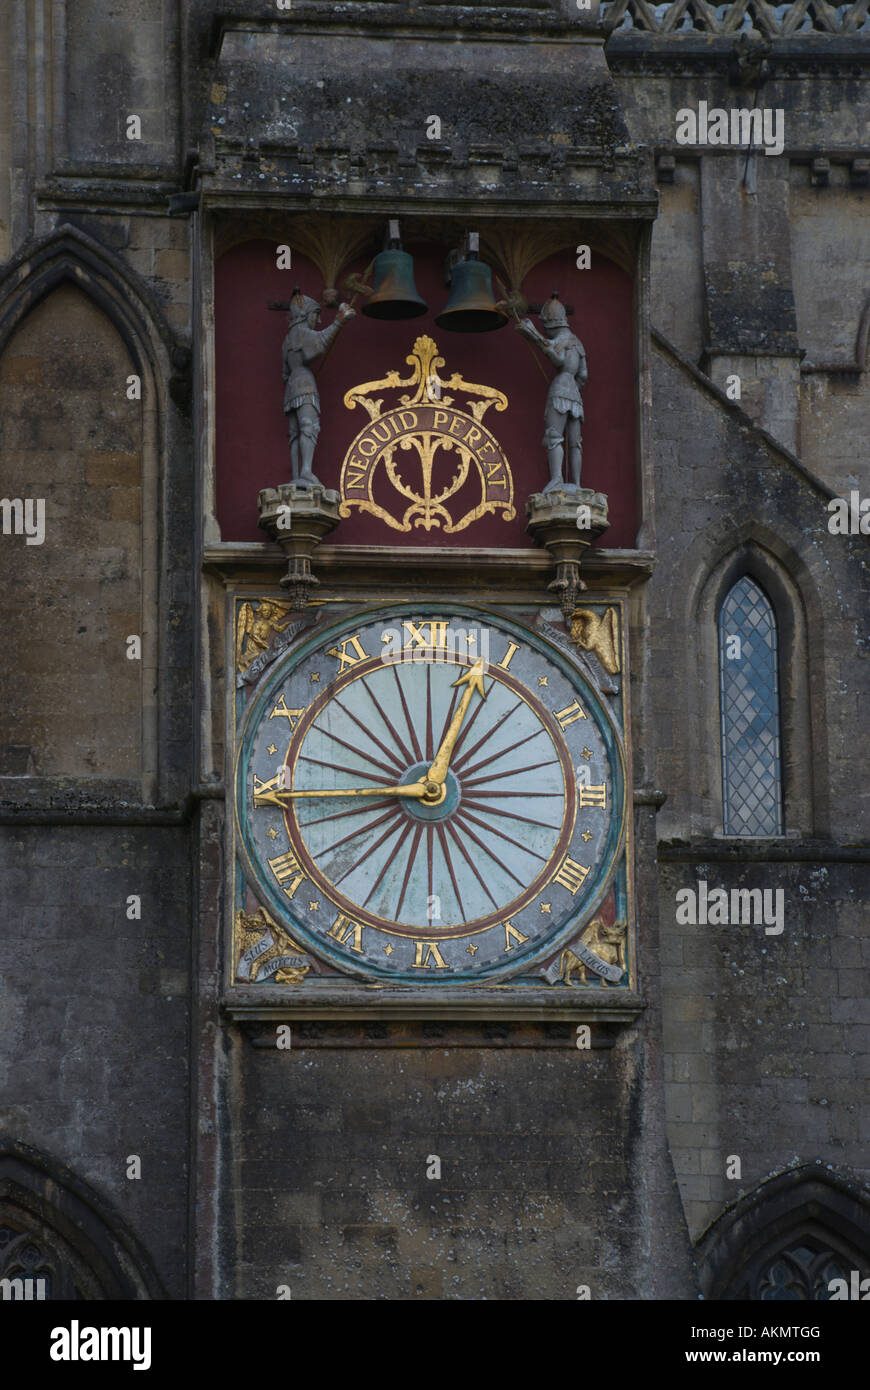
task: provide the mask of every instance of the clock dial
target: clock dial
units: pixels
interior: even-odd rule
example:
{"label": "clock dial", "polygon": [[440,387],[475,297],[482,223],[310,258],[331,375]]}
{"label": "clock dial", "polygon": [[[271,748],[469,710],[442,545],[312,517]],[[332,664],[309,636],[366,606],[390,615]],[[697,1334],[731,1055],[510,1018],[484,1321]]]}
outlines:
{"label": "clock dial", "polygon": [[609,716],[572,662],[534,633],[494,616],[467,609],[426,618],[417,607],[411,616],[389,611],[348,622],[299,646],[255,700],[245,722],[237,791],[240,829],[252,873],[270,906],[313,950],[344,970],[398,980],[468,980],[520,973],[550,955],[601,899],[621,840],[624,815],[624,779],[619,741]]}

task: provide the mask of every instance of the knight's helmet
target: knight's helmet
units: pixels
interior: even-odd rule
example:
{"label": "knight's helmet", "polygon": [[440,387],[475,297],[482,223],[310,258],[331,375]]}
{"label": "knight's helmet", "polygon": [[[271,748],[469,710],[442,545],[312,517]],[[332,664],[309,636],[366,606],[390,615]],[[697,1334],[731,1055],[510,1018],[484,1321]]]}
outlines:
{"label": "knight's helmet", "polygon": [[303,294],[297,285],[290,302],[290,311],[289,328],[291,329],[300,324],[307,323],[309,317],[314,310],[320,311],[320,306],[317,301]]}
{"label": "knight's helmet", "polygon": [[550,298],[543,305],[540,312],[540,318],[545,327],[567,327],[567,317],[565,308],[558,296],[558,291],[554,290]]}

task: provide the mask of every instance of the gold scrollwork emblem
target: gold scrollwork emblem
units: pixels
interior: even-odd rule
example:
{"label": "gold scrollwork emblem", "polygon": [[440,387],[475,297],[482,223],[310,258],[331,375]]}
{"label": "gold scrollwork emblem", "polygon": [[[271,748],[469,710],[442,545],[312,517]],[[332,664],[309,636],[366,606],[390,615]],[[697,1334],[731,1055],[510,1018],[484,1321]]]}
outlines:
{"label": "gold scrollwork emblem", "polygon": [[[408,532],[416,527],[441,528],[447,534],[458,533],[487,513],[501,513],[503,520],[514,519],[513,480],[508,460],[497,440],[483,423],[483,416],[493,405],[499,413],[508,407],[508,398],[495,388],[467,382],[457,373],[442,381],[437,370],[446,364],[433,339],[421,335],[406,360],[413,370],[407,379],[395,372],[348,390],[343,401],[348,410],[360,404],[371,417],[347,451],[342,467],[340,516],[347,518],[354,507],[375,515],[393,529]],[[395,406],[383,411],[384,396],[373,397],[378,390],[404,390]],[[455,396],[444,391],[479,397],[467,402],[468,414],[454,406]],[[394,502],[392,511],[384,503],[393,500],[388,488],[408,505]],[[474,483],[473,493],[465,486]],[[452,454],[450,461],[440,456]]]}
{"label": "gold scrollwork emblem", "polygon": [[569,947],[563,950],[553,974],[562,984],[572,985],[572,975],[578,974],[581,985],[587,984],[587,970],[590,969],[612,985],[617,983],[626,967],[626,922],[618,922],[608,925],[600,918],[595,918],[586,926],[573,950]]}
{"label": "gold scrollwork emblem", "polygon": [[270,977],[278,984],[302,984],[311,968],[305,951],[260,907],[255,915],[240,909],[236,912],[235,921],[237,948],[236,979],[248,983],[259,983]]}

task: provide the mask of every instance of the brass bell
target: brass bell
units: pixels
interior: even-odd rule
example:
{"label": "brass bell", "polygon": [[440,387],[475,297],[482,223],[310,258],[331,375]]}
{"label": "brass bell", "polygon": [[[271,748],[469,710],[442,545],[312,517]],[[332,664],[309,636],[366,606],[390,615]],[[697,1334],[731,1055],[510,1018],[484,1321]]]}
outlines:
{"label": "brass bell", "polygon": [[493,331],[504,326],[508,321],[507,315],[497,308],[492,289],[491,269],[477,258],[478,235],[473,233],[469,235],[469,248],[465,259],[456,264],[452,272],[449,302],[435,320],[439,327],[449,331],[468,333]]}
{"label": "brass bell", "polygon": [[389,225],[390,245],[375,258],[373,266],[373,292],[362,308],[362,314],[378,320],[397,321],[419,317],[427,312],[428,306],[419,296],[414,282],[413,257],[401,249],[399,238],[398,221],[391,219]]}

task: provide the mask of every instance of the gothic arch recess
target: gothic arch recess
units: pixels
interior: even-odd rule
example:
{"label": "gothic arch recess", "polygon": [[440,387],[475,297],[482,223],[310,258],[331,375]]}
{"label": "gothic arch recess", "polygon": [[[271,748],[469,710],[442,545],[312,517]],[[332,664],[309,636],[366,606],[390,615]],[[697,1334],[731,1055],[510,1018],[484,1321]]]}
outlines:
{"label": "gothic arch recess", "polygon": [[818,769],[824,766],[824,682],[812,679],[812,672],[822,670],[822,614],[815,588],[800,559],[773,534],[755,534],[755,529],[724,539],[711,560],[707,560],[689,592],[686,622],[696,639],[697,680],[689,681],[691,746],[695,765],[704,769],[692,817],[695,834],[722,834],[722,788],[718,658],[718,618],[723,600],[740,578],[747,576],[759,586],[773,607],[777,624],[784,817],[784,833],[806,837],[825,833],[827,806]]}
{"label": "gothic arch recess", "polygon": [[57,1299],[104,1300],[160,1300],[166,1296],[148,1255],[124,1221],[88,1186],[69,1169],[27,1145],[0,1141],[0,1278],[28,1276],[47,1279],[46,1297]]}
{"label": "gothic arch recess", "polygon": [[705,1300],[759,1300],[824,1301],[830,1297],[829,1280],[844,1276],[848,1284],[852,1270],[863,1280],[870,1272],[870,1191],[817,1165],[807,1164],[767,1180],[725,1212],[708,1230],[698,1244],[700,1289]]}
{"label": "gothic arch recess", "polygon": [[143,801],[155,801],[158,793],[159,700],[158,619],[160,560],[160,491],[165,449],[166,382],[173,397],[178,398],[177,383],[189,364],[189,349],[174,340],[167,321],[139,286],[133,273],[94,239],[71,225],[63,224],[44,241],[16,258],[0,279],[0,357],[24,319],[58,287],[68,282],[82,292],[104,313],[120,335],[141,380],[142,438],[141,476],[142,496],[142,571],[141,582],[142,688],[143,692],[141,778]]}

